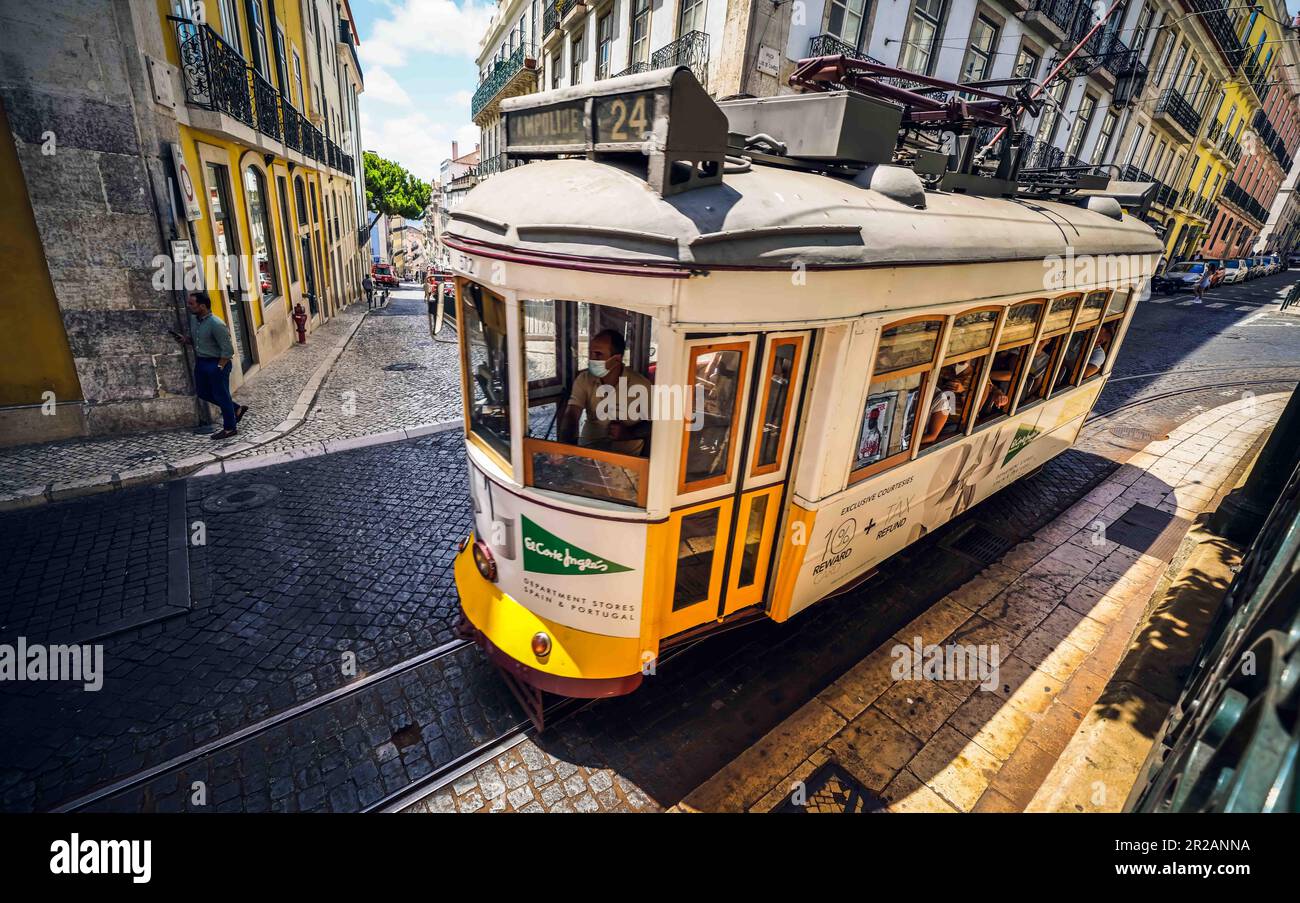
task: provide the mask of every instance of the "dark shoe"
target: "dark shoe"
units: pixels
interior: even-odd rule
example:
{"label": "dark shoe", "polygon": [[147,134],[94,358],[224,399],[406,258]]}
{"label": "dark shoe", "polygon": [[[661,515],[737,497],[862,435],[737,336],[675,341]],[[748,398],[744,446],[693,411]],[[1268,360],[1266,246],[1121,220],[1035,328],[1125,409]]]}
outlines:
{"label": "dark shoe", "polygon": [[236,429],[223,429],[211,434],[210,439],[216,441],[223,440],[234,436],[238,433]]}
{"label": "dark shoe", "polygon": [[248,407],[242,405],[237,408],[235,417],[237,424],[243,417],[248,410]]}

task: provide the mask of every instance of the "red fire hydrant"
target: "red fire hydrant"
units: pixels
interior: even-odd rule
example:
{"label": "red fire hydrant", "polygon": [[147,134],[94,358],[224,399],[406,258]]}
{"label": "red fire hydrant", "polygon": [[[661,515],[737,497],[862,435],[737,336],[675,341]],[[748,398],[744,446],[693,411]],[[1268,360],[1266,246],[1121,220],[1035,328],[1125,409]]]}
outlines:
{"label": "red fire hydrant", "polygon": [[308,317],[301,303],[295,305],[292,317],[296,327],[299,344],[305,344],[306,336],[306,325]]}

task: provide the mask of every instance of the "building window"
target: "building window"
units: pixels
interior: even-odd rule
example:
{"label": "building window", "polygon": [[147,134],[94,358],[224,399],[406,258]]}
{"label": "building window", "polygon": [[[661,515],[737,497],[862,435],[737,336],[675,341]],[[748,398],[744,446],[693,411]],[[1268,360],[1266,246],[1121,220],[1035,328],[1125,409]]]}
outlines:
{"label": "building window", "polygon": [[571,72],[570,77],[570,85],[580,84],[582,67],[585,62],[585,52],[584,35],[581,31],[573,37],[570,49]]}
{"label": "building window", "polygon": [[1091,95],[1085,92],[1081,100],[1066,147],[1067,155],[1078,158],[1095,112],[1097,100]]}
{"label": "building window", "polygon": [[1133,38],[1131,42],[1132,48],[1136,51],[1139,59],[1145,60],[1145,45],[1151,30],[1151,23],[1156,11],[1150,2],[1145,2],[1140,12],[1134,29]]}
{"label": "building window", "polygon": [[561,53],[557,52],[551,56],[550,63],[550,85],[551,89],[556,89],[560,87],[561,80],[562,64]]}
{"label": "building window", "polygon": [[860,49],[860,42],[864,28],[866,0],[831,0],[827,32],[855,48]]}
{"label": "building window", "polygon": [[288,190],[285,176],[276,176],[277,191],[279,206],[281,238],[287,260],[290,277],[290,284],[298,282],[297,266],[292,242],[290,238],[290,221],[287,195]]}
{"label": "building window", "polygon": [[612,16],[611,12],[607,12],[598,19],[596,32],[597,38],[597,53],[596,76],[597,80],[607,78],[611,75],[610,70],[612,43]]}
{"label": "building window", "polygon": [[929,75],[932,69],[935,49],[939,40],[944,11],[944,0],[916,0],[904,35],[903,48],[900,60],[900,67],[912,71]]}
{"label": "building window", "polygon": [[1033,78],[1041,61],[1040,56],[1029,47],[1021,47],[1017,54],[1012,73],[1013,78]]}
{"label": "building window", "polygon": [[263,19],[261,6],[258,0],[246,0],[246,4],[251,50],[250,54],[252,63],[257,72],[264,77],[269,77],[269,67],[267,57],[265,24]]}
{"label": "building window", "polygon": [[248,211],[250,241],[263,303],[281,294],[272,239],[273,233],[270,224],[269,199],[265,177],[257,167],[249,165],[245,171],[245,189]]}
{"label": "building window", "polygon": [[989,18],[981,15],[976,18],[961,72],[960,82],[967,83],[987,78],[991,65],[998,34],[998,26]]}
{"label": "building window", "polygon": [[1113,108],[1107,110],[1102,122],[1095,151],[1093,155],[1094,163],[1106,163],[1106,156],[1110,148],[1118,118],[1117,112]]}
{"label": "building window", "polygon": [[681,12],[679,21],[678,38],[693,31],[704,31],[706,7],[705,0],[682,0]]}
{"label": "building window", "polygon": [[649,0],[634,0],[630,5],[630,38],[629,65],[647,64],[649,60],[650,6]]}
{"label": "building window", "polygon": [[1050,145],[1054,139],[1069,85],[1069,81],[1065,79],[1058,79],[1048,91],[1049,101],[1044,107],[1036,136],[1036,141],[1045,145]]}

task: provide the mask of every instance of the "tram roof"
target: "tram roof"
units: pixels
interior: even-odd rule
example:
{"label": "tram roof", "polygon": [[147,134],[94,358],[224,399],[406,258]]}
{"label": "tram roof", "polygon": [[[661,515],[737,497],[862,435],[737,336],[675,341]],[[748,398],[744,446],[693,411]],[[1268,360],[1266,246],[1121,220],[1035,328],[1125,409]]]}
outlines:
{"label": "tram roof", "polygon": [[891,166],[871,167],[852,178],[758,164],[745,172],[727,173],[721,183],[662,198],[631,165],[574,158],[538,161],[503,171],[472,189],[451,216],[448,232],[474,242],[514,251],[611,262],[706,268],[872,267],[1028,260],[1063,254],[1069,246],[1075,255],[1159,254],[1164,246],[1147,225],[1126,214],[1118,218],[1073,203],[981,196],[920,189],[920,182],[910,170]]}

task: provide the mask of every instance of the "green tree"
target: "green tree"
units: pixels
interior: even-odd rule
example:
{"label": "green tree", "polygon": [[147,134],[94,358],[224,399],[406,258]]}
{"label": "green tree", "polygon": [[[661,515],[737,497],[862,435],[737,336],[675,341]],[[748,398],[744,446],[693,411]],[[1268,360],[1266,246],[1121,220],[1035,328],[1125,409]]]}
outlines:
{"label": "green tree", "polygon": [[[367,210],[383,216],[395,215],[408,219],[417,219],[422,217],[430,199],[431,186],[417,178],[399,164],[381,157],[370,151],[365,151],[363,155]],[[379,217],[375,217],[370,223],[361,244],[368,241],[370,233]]]}

